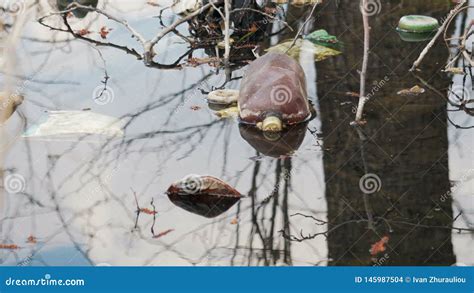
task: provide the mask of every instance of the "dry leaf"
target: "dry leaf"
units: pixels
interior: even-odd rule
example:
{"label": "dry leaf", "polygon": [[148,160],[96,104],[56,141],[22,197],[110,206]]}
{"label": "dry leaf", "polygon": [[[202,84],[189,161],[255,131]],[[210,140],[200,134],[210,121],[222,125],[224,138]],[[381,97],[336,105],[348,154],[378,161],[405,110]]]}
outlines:
{"label": "dry leaf", "polygon": [[356,97],[360,97],[359,93],[353,92],[346,92],[345,95],[347,96]]}
{"label": "dry leaf", "polygon": [[144,213],[146,214],[153,215],[157,214],[157,212],[149,209],[147,208],[140,208],[140,210],[139,211]]}
{"label": "dry leaf", "polygon": [[150,0],[151,1],[147,1],[147,4],[151,6],[157,7],[161,6],[159,4],[155,2]]}
{"label": "dry leaf", "polygon": [[450,68],[443,70],[446,72],[454,74],[465,75],[464,69],[463,68],[455,67],[450,67]]}
{"label": "dry leaf", "polygon": [[257,32],[258,28],[256,24],[254,22],[249,29],[249,32],[253,32],[253,33]]}
{"label": "dry leaf", "polygon": [[20,247],[18,245],[14,244],[0,244],[0,249],[19,249]]}
{"label": "dry leaf", "polygon": [[35,236],[31,235],[27,238],[27,243],[34,244],[38,243],[37,242],[37,238]]}
{"label": "dry leaf", "polygon": [[108,35],[112,29],[108,29],[106,26],[102,26],[104,27],[101,27],[100,31],[100,35],[102,39],[106,39]]}
{"label": "dry leaf", "polygon": [[412,87],[412,88],[400,90],[401,91],[397,92],[398,95],[407,96],[416,96],[425,93],[425,89],[417,85],[416,85]]}
{"label": "dry leaf", "polygon": [[377,242],[371,245],[370,253],[373,257],[374,256],[386,250],[385,244],[387,244],[389,240],[389,238],[388,236],[384,236]]}
{"label": "dry leaf", "polygon": [[154,239],[162,237],[174,231],[174,229],[169,229],[167,230],[166,230],[157,234],[158,235],[153,236],[153,238],[156,238]]}
{"label": "dry leaf", "polygon": [[237,224],[238,224],[239,220],[236,218],[235,218],[231,220],[230,224],[234,225]]}
{"label": "dry leaf", "polygon": [[81,36],[83,36],[91,33],[90,32],[88,29],[82,29],[78,31],[77,30],[77,34]]}

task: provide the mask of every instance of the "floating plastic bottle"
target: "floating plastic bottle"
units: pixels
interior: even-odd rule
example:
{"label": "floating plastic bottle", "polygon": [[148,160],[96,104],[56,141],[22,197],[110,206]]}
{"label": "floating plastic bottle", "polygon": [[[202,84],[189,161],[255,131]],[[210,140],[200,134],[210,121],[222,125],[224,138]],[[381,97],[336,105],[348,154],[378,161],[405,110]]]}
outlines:
{"label": "floating plastic bottle", "polygon": [[408,15],[402,17],[399,22],[397,29],[404,32],[419,33],[427,33],[435,31],[439,28],[439,24],[438,20],[432,17],[421,15]]}
{"label": "floating plastic bottle", "polygon": [[269,53],[257,59],[249,65],[242,81],[238,100],[239,110],[239,115],[242,123],[251,124],[255,125],[260,129],[267,132],[277,132],[282,131],[284,127],[307,121],[311,116],[311,112],[306,90],[306,81],[304,72],[301,66],[295,60],[284,54],[273,53]]}

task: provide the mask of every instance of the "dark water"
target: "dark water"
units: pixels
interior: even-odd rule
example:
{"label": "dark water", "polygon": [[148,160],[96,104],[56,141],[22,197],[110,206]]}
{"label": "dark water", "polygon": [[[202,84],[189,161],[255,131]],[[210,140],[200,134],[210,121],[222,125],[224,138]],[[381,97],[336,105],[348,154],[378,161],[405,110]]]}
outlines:
{"label": "dark water", "polygon": [[[302,54],[300,61],[306,73],[310,98],[317,110],[317,117],[299,134],[285,136],[277,145],[240,127],[235,119],[218,119],[206,102],[204,92],[223,84],[226,72],[207,65],[177,69],[147,68],[133,57],[111,48],[101,48],[114,97],[102,106],[94,101],[92,92],[100,85],[104,75],[104,62],[88,43],[64,40],[63,34],[45,32],[35,21],[29,23],[17,51],[20,71],[25,77],[35,74],[32,81],[15,80],[25,93],[26,100],[19,110],[26,119],[27,127],[38,123],[45,110],[79,110],[83,109],[123,119],[127,122],[123,138],[110,141],[75,140],[16,139],[4,153],[5,176],[16,174],[24,178],[20,192],[3,191],[3,210],[1,222],[2,243],[16,243],[21,249],[0,251],[2,263],[8,265],[387,265],[473,265],[473,200],[473,130],[455,128],[453,124],[468,127],[474,124],[474,119],[463,111],[454,111],[447,101],[451,84],[465,88],[472,95],[471,77],[441,73],[450,53],[441,41],[431,50],[416,75],[407,71],[427,42],[411,43],[402,41],[395,30],[399,17],[408,14],[426,14],[442,19],[452,6],[449,1],[380,1],[380,12],[371,18],[371,44],[367,90],[374,93],[366,109],[367,124],[359,129],[350,126],[357,100],[346,92],[358,92],[363,49],[363,27],[357,1],[326,1],[316,11],[316,18],[304,29],[305,33],[324,28],[344,43],[343,54],[315,63],[308,54]],[[224,213],[213,218],[202,217],[174,205],[165,194],[169,184],[189,174],[207,174],[223,179],[246,196]],[[139,7],[126,15],[135,28],[150,38],[158,29],[156,11]],[[172,36],[159,43],[157,60],[169,64],[185,53],[188,47],[179,37]],[[103,24],[114,28],[108,40],[138,47],[125,31],[100,18],[90,28],[97,31]],[[304,21],[310,8],[287,6],[288,23],[297,29]],[[264,36],[260,44],[264,48],[294,36],[295,32]],[[453,24],[448,33],[454,35],[472,19],[472,11],[465,11]],[[419,84],[426,92],[417,96],[401,96],[396,92]],[[157,217],[142,212],[137,219],[134,190],[141,208],[156,209]],[[371,246],[386,236],[385,251],[371,255]],[[282,156],[271,152],[282,146],[297,148],[292,156]],[[375,178],[375,188],[360,186],[366,177]],[[210,50],[198,49],[193,57],[207,58]],[[279,31],[282,24],[269,24],[267,33]],[[246,67],[232,70],[232,77],[241,77]],[[239,78],[227,83],[226,88],[239,88]],[[110,10],[122,15],[118,6],[108,3]],[[30,235],[37,237],[37,244],[25,243]],[[51,43],[40,42],[32,37],[57,40]],[[188,33],[184,25],[179,31]]]}

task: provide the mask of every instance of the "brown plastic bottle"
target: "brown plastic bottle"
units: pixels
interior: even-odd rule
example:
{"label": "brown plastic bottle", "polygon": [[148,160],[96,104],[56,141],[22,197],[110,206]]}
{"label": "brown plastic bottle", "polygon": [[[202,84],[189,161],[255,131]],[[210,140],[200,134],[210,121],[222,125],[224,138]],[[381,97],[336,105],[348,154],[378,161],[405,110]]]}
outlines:
{"label": "brown plastic bottle", "polygon": [[299,63],[285,54],[269,53],[255,60],[249,65],[242,81],[238,100],[239,108],[239,113],[242,123],[253,124],[264,131],[281,131],[284,127],[306,121],[311,115],[310,107],[307,96],[305,75],[303,70]]}

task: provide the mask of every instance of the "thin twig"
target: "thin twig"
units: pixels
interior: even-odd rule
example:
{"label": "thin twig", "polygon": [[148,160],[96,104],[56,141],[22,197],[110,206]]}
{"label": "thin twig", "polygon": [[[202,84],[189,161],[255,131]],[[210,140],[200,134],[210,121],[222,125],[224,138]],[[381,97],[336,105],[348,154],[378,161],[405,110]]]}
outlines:
{"label": "thin twig", "polygon": [[445,30],[447,26],[450,22],[453,17],[457,15],[458,12],[463,6],[467,1],[468,0],[461,0],[461,1],[456,7],[451,10],[446,18],[446,19],[440,27],[435,35],[420,54],[418,58],[413,64],[410,70],[411,71],[412,71],[416,70],[423,60],[428,52],[432,48],[436,41],[439,37]]}
{"label": "thin twig", "polygon": [[225,46],[224,59],[224,63],[226,67],[229,65],[230,51],[230,0],[224,0],[224,7],[225,15],[224,24],[225,28],[224,37]]}
{"label": "thin twig", "polygon": [[298,31],[289,47],[286,52],[287,52],[295,45],[297,40],[302,33],[305,27],[312,17],[317,6],[321,3],[320,1],[316,1],[313,5],[313,6],[310,13],[303,24]]}
{"label": "thin twig", "polygon": [[370,32],[369,15],[365,12],[364,7],[368,6],[367,0],[362,0],[361,12],[363,17],[364,37],[364,48],[362,68],[360,72],[360,84],[359,101],[355,121],[356,119],[356,123],[361,123],[362,119],[364,107],[368,99],[365,95],[366,93],[366,76],[368,64],[369,51],[370,45]]}

